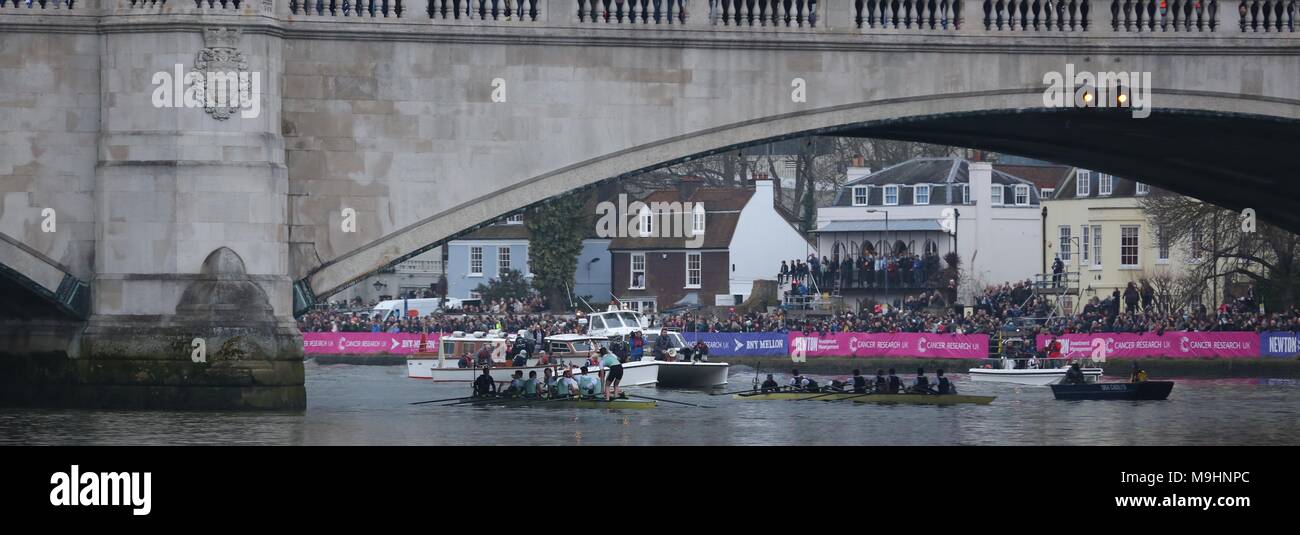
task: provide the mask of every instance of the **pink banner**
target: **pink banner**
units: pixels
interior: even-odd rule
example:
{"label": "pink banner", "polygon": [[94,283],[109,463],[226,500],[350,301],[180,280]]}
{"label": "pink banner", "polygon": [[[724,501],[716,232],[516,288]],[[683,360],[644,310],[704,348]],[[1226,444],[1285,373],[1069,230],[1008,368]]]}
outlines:
{"label": "pink banner", "polygon": [[922,333],[828,333],[821,335],[814,333],[790,332],[788,345],[791,349],[791,356],[797,360],[801,357],[849,357],[946,358],[984,359],[988,357],[988,335],[965,335]]}
{"label": "pink banner", "polygon": [[[1088,357],[1123,358],[1173,357],[1182,358],[1258,358],[1260,354],[1259,347],[1259,335],[1253,332],[1201,332],[1169,331],[1160,336],[1154,333],[1117,333],[1069,334],[1056,337],[1061,343],[1063,356],[1074,358]],[[1039,348],[1045,348],[1053,337],[1049,335],[1038,335],[1036,342]]]}
{"label": "pink banner", "polygon": [[[420,333],[396,333],[344,332],[310,332],[302,333],[304,341],[304,351],[308,354],[411,354],[419,351]],[[436,350],[440,334],[431,332],[428,336],[428,351]]]}

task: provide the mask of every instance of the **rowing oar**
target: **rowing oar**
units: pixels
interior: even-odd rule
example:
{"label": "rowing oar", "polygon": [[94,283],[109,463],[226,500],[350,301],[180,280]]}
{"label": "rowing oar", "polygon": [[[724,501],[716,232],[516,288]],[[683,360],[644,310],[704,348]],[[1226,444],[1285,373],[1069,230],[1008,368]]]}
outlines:
{"label": "rowing oar", "polygon": [[758,388],[752,388],[744,390],[737,391],[733,391],[717,393],[711,393],[708,395],[715,396],[726,395],[746,393],[751,392],[758,391]]}
{"label": "rowing oar", "polygon": [[457,406],[461,405],[506,399],[514,399],[500,396],[490,396],[476,397],[472,396],[466,400],[454,403],[450,403],[442,406],[446,407]]}
{"label": "rowing oar", "polygon": [[449,398],[445,399],[433,400],[417,402],[408,403],[414,405],[433,403],[443,402],[450,401],[455,401],[468,399],[474,396],[467,396],[465,397]]}
{"label": "rowing oar", "polygon": [[626,396],[663,402],[679,404],[693,407],[704,408],[715,408],[717,407],[694,404],[671,400],[651,397],[632,394],[622,393]]}

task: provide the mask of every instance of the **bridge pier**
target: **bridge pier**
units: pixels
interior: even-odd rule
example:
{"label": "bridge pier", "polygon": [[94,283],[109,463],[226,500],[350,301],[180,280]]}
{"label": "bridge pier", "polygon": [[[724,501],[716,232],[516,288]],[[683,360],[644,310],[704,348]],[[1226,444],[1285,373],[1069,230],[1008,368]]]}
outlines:
{"label": "bridge pier", "polygon": [[[76,196],[76,211],[55,206],[62,221],[88,220],[82,229],[70,224],[44,235],[33,221],[20,221],[0,232],[21,233],[17,242],[43,245],[53,235],[55,260],[67,262],[88,281],[90,299],[82,314],[0,315],[0,365],[0,402],[15,404],[144,409],[304,409],[303,345],[292,316],[292,280],[289,274],[288,183],[279,111],[280,37],[246,22],[260,1],[238,12],[183,6],[184,15],[144,14],[125,4],[105,5],[105,25],[130,24],[132,28],[84,38],[12,39],[29,72],[55,73],[33,83],[6,72],[0,81],[0,92],[41,93],[43,99],[13,112],[58,114],[56,122],[88,133],[91,148],[70,159],[67,153],[32,151],[33,162],[14,171],[33,174],[33,204],[57,195]],[[217,74],[236,73],[236,84],[248,84],[249,103],[184,101],[197,73],[206,77],[206,91],[219,95]],[[57,253],[57,239],[80,234],[92,254]],[[32,147],[57,146],[66,136],[30,131]],[[192,19],[200,30],[179,32],[167,25],[179,17]],[[85,184],[71,189],[55,173],[86,177]],[[83,111],[74,107],[88,101],[97,105]],[[81,67],[86,76],[63,74]]]}

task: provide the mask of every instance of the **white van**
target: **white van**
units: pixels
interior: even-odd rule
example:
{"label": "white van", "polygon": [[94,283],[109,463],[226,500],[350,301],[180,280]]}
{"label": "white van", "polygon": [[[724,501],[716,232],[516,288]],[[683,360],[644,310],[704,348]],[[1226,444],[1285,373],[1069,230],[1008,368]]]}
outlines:
{"label": "white van", "polygon": [[391,319],[400,319],[409,315],[409,311],[415,311],[416,316],[425,316],[431,313],[440,311],[442,307],[442,298],[418,298],[417,299],[395,300],[388,300],[378,303],[371,312],[371,319],[379,321],[385,321]]}

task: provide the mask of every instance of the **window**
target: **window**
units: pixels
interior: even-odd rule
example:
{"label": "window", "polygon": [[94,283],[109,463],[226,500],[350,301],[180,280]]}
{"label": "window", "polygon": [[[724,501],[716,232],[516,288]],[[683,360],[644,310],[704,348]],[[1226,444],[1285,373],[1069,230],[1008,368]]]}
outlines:
{"label": "window", "polygon": [[1093,225],[1092,228],[1093,248],[1092,257],[1093,265],[1100,267],[1102,264],[1102,227],[1099,225]]}
{"label": "window", "polygon": [[702,281],[702,253],[687,253],[686,258],[686,288],[700,288]]}
{"label": "window", "polygon": [[1150,186],[1144,183],[1138,182],[1136,184],[1136,195],[1148,195],[1150,192]]}
{"label": "window", "polygon": [[1167,233],[1162,224],[1156,227],[1157,237],[1156,236],[1157,245],[1157,261],[1169,261],[1169,241]]}
{"label": "window", "polygon": [[899,190],[897,185],[889,185],[884,187],[884,205],[898,205],[898,196]]}
{"label": "window", "polygon": [[1071,227],[1067,225],[1060,225],[1059,230],[1060,239],[1058,243],[1059,247],[1059,255],[1062,261],[1067,264],[1071,263],[1072,259]]}
{"label": "window", "polygon": [[914,204],[919,205],[927,205],[930,201],[930,185],[918,185],[914,187]]}
{"label": "window", "polygon": [[471,246],[469,253],[469,276],[483,276],[483,248],[480,246]]}
{"label": "window", "polygon": [[1086,170],[1078,170],[1076,174],[1076,197],[1085,197],[1089,196],[1091,192],[1090,188],[1091,172]]}
{"label": "window", "polygon": [[853,195],[852,202],[853,206],[866,206],[869,202],[869,191],[868,186],[854,186],[852,190]]}
{"label": "window", "polygon": [[1099,195],[1106,196],[1111,195],[1113,191],[1113,178],[1111,175],[1102,173],[1103,174],[1099,174]]}
{"label": "window", "polygon": [[705,232],[706,222],[706,212],[702,203],[695,203],[695,204],[692,210],[692,227],[693,235],[697,236],[701,235]]}
{"label": "window", "polygon": [[1081,248],[1080,246],[1081,261],[1080,266],[1090,265],[1090,254],[1091,244],[1090,235],[1091,237],[1090,228],[1088,225],[1081,225]]}
{"label": "window", "polygon": [[523,213],[517,213],[506,218],[505,223],[510,224],[523,224]]}
{"label": "window", "polygon": [[992,187],[992,191],[991,196],[993,205],[1003,205],[1003,186],[995,184]]}
{"label": "window", "polygon": [[1054,188],[1042,188],[1040,191],[1040,199],[1050,199],[1054,194]]}
{"label": "window", "polygon": [[1018,206],[1024,206],[1029,204],[1030,200],[1030,187],[1027,185],[1015,185],[1015,204]]}
{"label": "window", "polygon": [[498,247],[498,276],[506,271],[511,269],[511,251],[509,247]]}
{"label": "window", "polygon": [[1121,267],[1137,267],[1139,258],[1139,226],[1132,226],[1126,225],[1121,227]]}
{"label": "window", "polygon": [[643,237],[648,237],[653,235],[654,231],[654,214],[648,207],[644,207],[639,211],[640,227],[640,235]]}
{"label": "window", "polygon": [[630,289],[645,289],[646,263],[646,258],[644,253],[632,253],[630,260]]}
{"label": "window", "polygon": [[961,184],[961,204],[970,204],[970,191],[969,184]]}
{"label": "window", "polygon": [[1192,225],[1189,235],[1188,255],[1189,261],[1198,261],[1202,258],[1203,240],[1203,235],[1201,225]]}

